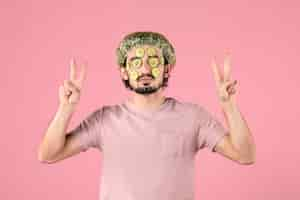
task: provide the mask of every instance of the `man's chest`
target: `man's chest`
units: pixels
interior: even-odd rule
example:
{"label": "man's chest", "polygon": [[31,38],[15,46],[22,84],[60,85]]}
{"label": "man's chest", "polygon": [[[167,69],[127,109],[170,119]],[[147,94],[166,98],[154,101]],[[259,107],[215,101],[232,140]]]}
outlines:
{"label": "man's chest", "polygon": [[179,116],[173,116],[157,119],[146,119],[125,116],[121,118],[116,118],[106,121],[101,130],[101,138],[103,149],[103,153],[118,157],[126,153],[126,158],[131,157],[135,158],[147,156],[149,158],[172,158],[190,156],[195,152],[197,135],[194,121],[190,119]]}

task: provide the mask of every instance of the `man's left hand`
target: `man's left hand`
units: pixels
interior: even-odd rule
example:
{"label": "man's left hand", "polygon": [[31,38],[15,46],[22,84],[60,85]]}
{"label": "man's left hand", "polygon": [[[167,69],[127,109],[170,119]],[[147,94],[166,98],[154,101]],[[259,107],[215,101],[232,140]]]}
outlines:
{"label": "man's left hand", "polygon": [[236,89],[234,88],[237,82],[237,80],[232,80],[230,76],[231,69],[230,56],[229,52],[226,52],[224,61],[223,66],[224,64],[223,75],[220,71],[218,66],[216,62],[216,58],[214,57],[212,61],[211,65],[216,83],[218,96],[220,99],[221,103],[225,103],[230,102],[235,95],[236,93]]}

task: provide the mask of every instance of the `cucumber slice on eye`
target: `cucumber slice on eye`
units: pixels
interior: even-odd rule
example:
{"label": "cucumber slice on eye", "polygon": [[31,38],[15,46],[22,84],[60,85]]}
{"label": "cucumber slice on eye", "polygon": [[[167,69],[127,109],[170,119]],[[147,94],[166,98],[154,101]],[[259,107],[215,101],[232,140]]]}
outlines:
{"label": "cucumber slice on eye", "polygon": [[136,56],[139,57],[143,57],[145,53],[145,50],[142,48],[137,48],[135,52]]}
{"label": "cucumber slice on eye", "polygon": [[157,58],[151,58],[148,60],[148,64],[152,67],[157,67],[159,64],[159,59]]}
{"label": "cucumber slice on eye", "polygon": [[140,59],[136,59],[132,61],[132,67],[137,68],[139,68],[141,66],[142,62],[142,60]]}
{"label": "cucumber slice on eye", "polygon": [[159,76],[160,72],[158,68],[153,68],[152,70],[152,74],[155,78]]}

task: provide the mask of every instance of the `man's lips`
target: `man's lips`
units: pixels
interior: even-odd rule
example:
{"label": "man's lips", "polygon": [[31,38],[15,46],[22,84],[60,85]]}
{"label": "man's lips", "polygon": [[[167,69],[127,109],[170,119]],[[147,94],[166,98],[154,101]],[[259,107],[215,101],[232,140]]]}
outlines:
{"label": "man's lips", "polygon": [[143,78],[138,79],[142,81],[143,80],[152,80],[152,78],[150,77],[141,77]]}
{"label": "man's lips", "polygon": [[151,78],[144,78],[139,80],[142,80],[140,81],[152,80]]}

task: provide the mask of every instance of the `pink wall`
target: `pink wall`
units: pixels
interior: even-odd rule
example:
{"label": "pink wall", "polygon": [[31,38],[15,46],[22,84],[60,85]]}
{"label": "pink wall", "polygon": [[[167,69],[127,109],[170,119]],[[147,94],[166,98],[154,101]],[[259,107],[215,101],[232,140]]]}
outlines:
{"label": "pink wall", "polygon": [[230,48],[233,55],[232,76],[238,80],[238,92],[237,97],[240,108],[254,134],[257,146],[257,162],[253,165],[247,166],[239,165],[216,154],[203,150],[197,157],[197,199],[260,200],[266,199],[279,200],[285,199],[295,200],[300,198],[300,166],[299,129],[297,125],[300,112],[299,102],[300,44],[299,34],[300,28],[298,1],[214,1],[133,1],[76,1],[17,1],[1,1],[0,11],[1,29],[0,35],[1,53],[1,141],[0,199],[18,200],[23,199],[70,199],[74,200],[87,199],[98,199],[98,186],[101,173],[101,154],[92,150],[53,165],[41,164],[37,159],[37,147],[46,128],[55,113],[58,103],[58,86],[68,77],[70,56],[74,56],[81,59],[87,59],[89,63],[88,73],[80,106],[72,121],[72,127],[98,106],[120,102],[127,93],[120,80],[115,63],[114,51],[121,37],[126,33],[139,30],[149,30],[162,32],[173,42],[177,53],[177,65],[171,77],[167,95],[173,96],[204,105],[224,122],[216,94],[213,76],[209,63],[212,56],[216,54],[221,61],[224,48]]}

